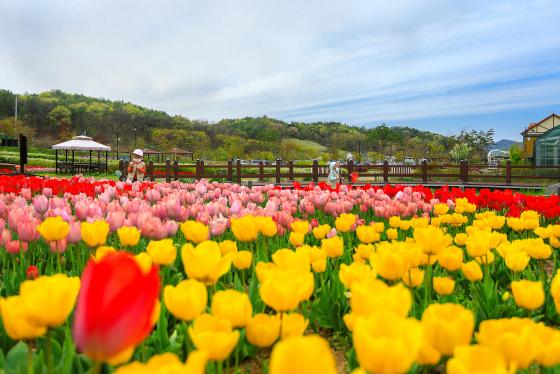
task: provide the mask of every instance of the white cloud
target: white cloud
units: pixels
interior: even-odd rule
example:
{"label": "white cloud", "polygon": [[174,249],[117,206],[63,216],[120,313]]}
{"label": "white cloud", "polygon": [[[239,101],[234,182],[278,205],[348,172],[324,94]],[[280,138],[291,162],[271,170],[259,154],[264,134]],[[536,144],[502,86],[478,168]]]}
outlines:
{"label": "white cloud", "polygon": [[558,25],[560,2],[553,0],[514,2],[385,1],[306,1],[288,0],[280,2],[250,0],[194,1],[33,1],[6,0],[0,6],[0,87],[20,92],[35,92],[55,88],[96,96],[128,100],[147,106],[196,118],[215,120],[225,117],[268,114],[292,120],[338,120],[358,124],[380,121],[411,120],[487,113],[560,104],[559,86],[560,68],[560,35]]}

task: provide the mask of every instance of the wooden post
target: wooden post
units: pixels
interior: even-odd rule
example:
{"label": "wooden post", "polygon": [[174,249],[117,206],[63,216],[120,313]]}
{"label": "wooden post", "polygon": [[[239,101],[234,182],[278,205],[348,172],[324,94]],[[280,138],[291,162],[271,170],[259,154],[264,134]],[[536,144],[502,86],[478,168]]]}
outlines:
{"label": "wooden post", "polygon": [[171,180],[170,167],[170,161],[171,160],[167,159],[165,165],[165,169],[166,181],[168,184]]}
{"label": "wooden post", "polygon": [[281,179],[280,180],[281,164],[280,166],[281,160],[279,159],[276,160],[275,170],[276,184],[279,184]]}
{"label": "wooden post", "polygon": [[293,161],[288,161],[288,169],[289,167],[288,175],[288,179],[293,182],[294,178]]}
{"label": "wooden post", "polygon": [[124,160],[119,160],[118,169],[120,171],[121,175],[119,179],[121,181],[125,179],[125,171]]}
{"label": "wooden post", "polygon": [[319,179],[318,160],[316,159],[313,160],[312,171],[312,177],[313,183],[318,183]]}
{"label": "wooden post", "polygon": [[105,155],[105,173],[108,173],[108,153],[106,150]]}
{"label": "wooden post", "polygon": [[72,152],[72,173],[74,176],[75,172],[75,161],[74,163],[75,159],[75,153],[73,149]]}
{"label": "wooden post", "polygon": [[98,151],[98,157],[97,168],[98,172],[100,170],[100,166],[101,162],[100,161],[101,155],[101,151]]}
{"label": "wooden post", "polygon": [[200,171],[201,179],[204,178],[205,178],[205,171],[204,160],[200,160],[200,164],[199,162],[200,167]]}
{"label": "wooden post", "polygon": [[55,150],[55,174],[58,174],[58,150],[59,149]]}
{"label": "wooden post", "polygon": [[89,154],[89,166],[91,170],[92,160],[92,152],[90,149]]}
{"label": "wooden post", "polygon": [[227,180],[228,182],[232,182],[233,180],[233,161],[231,160],[229,160],[227,164]]}
{"label": "wooden post", "polygon": [[263,161],[259,161],[259,181],[264,181],[264,170]]}
{"label": "wooden post", "polygon": [[353,160],[349,160],[347,163],[347,170],[348,174],[347,179],[348,177],[348,181],[350,184],[352,180],[351,175],[353,172]]}
{"label": "wooden post", "polygon": [[200,180],[201,179],[200,166],[200,161],[201,160],[197,159],[195,165],[195,178],[196,180]]}
{"label": "wooden post", "polygon": [[464,163],[464,178],[463,182],[468,183],[469,179],[469,164],[468,160],[465,160]]}
{"label": "wooden post", "polygon": [[178,165],[178,161],[176,158],[175,161],[173,163],[174,179],[176,182],[179,178],[178,171],[179,168]]}
{"label": "wooden post", "polygon": [[242,180],[241,169],[241,162],[238,158],[236,168],[237,179],[237,183],[240,184],[241,184]]}
{"label": "wooden post", "polygon": [[511,161],[508,160],[506,163],[506,184],[511,184],[512,176]]}
{"label": "wooden post", "polygon": [[421,173],[422,183],[426,183],[428,180],[428,168],[427,161],[425,160],[423,160],[421,164]]}
{"label": "wooden post", "polygon": [[385,160],[383,164],[383,181],[386,185],[389,181],[389,164],[387,160]]}
{"label": "wooden post", "polygon": [[148,178],[152,181],[155,181],[154,170],[154,165],[152,160],[150,160],[148,164],[148,168],[147,173]]}
{"label": "wooden post", "polygon": [[464,182],[464,160],[460,160],[459,165],[459,180],[460,182]]}

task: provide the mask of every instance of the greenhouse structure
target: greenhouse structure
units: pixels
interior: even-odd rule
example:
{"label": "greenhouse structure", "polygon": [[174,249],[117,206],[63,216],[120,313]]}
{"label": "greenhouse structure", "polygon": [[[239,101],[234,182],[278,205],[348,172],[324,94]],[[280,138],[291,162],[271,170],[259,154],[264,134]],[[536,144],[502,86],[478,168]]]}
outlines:
{"label": "greenhouse structure", "polygon": [[540,166],[560,166],[560,125],[547,131],[536,139],[535,144],[535,165]]}

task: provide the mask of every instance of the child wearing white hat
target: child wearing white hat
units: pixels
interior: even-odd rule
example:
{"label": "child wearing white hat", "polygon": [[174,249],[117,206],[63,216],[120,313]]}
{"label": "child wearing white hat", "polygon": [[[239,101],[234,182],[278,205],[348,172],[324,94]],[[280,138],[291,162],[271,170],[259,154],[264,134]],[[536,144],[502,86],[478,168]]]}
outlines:
{"label": "child wearing white hat", "polygon": [[135,149],[132,153],[132,160],[129,164],[128,168],[127,183],[133,183],[135,176],[137,181],[141,182],[143,181],[146,168],[146,166],[143,160],[143,151],[139,149]]}

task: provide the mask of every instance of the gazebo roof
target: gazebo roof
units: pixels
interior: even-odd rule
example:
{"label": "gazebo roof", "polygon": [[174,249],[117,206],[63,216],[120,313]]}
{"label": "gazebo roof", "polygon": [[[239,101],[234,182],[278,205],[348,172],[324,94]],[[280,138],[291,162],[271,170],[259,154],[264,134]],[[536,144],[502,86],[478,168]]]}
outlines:
{"label": "gazebo roof", "polygon": [[147,149],[143,149],[143,153],[146,154],[161,154],[161,152],[159,152],[159,151],[146,148]]}
{"label": "gazebo roof", "polygon": [[110,151],[111,149],[110,147],[94,141],[93,142],[92,138],[84,135],[74,137],[70,140],[52,146],[52,149],[59,150],[68,150],[91,151]]}
{"label": "gazebo roof", "polygon": [[192,152],[184,150],[174,147],[169,150],[168,153],[177,154],[192,154]]}

